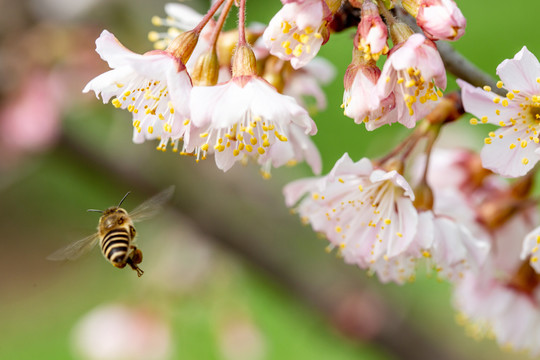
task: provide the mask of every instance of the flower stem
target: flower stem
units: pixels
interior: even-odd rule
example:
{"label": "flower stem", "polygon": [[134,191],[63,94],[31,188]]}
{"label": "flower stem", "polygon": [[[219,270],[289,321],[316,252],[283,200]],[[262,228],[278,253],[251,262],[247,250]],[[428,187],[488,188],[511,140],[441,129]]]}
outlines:
{"label": "flower stem", "polygon": [[218,0],[208,11],[201,21],[192,31],[196,34],[198,35],[214,15],[219,8],[224,2],[226,0]]}
{"label": "flower stem", "polygon": [[238,46],[244,45],[246,44],[245,27],[245,10],[246,0],[240,0],[239,11],[239,25],[238,27],[239,31],[239,35]]}
{"label": "flower stem", "polygon": [[217,41],[228,15],[233,3],[234,3],[234,0],[227,0],[227,1],[221,14],[216,24],[214,31],[210,40],[211,47],[215,50],[216,48]]}

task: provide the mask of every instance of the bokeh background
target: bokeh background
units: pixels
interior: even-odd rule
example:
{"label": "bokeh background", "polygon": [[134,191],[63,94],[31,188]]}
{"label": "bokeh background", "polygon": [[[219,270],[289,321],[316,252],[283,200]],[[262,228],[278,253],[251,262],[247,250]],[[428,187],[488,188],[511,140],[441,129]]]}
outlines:
{"label": "bokeh background", "polygon": [[[129,113],[102,104],[91,94],[80,93],[89,80],[107,69],[94,50],[94,42],[103,28],[110,30],[129,48],[140,53],[152,49],[147,37],[153,15],[164,16],[164,1],[126,0],[32,0],[0,2],[0,359],[86,359],[89,347],[119,351],[130,359],[153,359],[169,352],[169,359],[485,359],[515,359],[526,356],[506,351],[491,340],[476,341],[458,321],[451,303],[451,286],[421,273],[414,283],[401,286],[380,284],[362,270],[344,265],[340,259],[324,251],[326,243],[286,210],[280,188],[289,181],[311,174],[306,166],[273,170],[271,180],[262,180],[256,166],[237,166],[225,175],[216,169],[212,159],[196,164],[193,158],[155,151],[155,144],[133,145]],[[48,262],[45,257],[55,249],[94,232],[99,214],[85,212],[88,207],[102,209],[117,203],[128,190],[133,191],[124,204],[128,211],[151,195],[172,184],[177,186],[173,202],[158,217],[137,226],[139,244],[144,253],[144,276],[138,279],[131,270],[116,270],[96,250],[74,263]],[[497,65],[526,45],[534,54],[540,54],[536,25],[540,3],[531,1],[461,1],[457,1],[468,22],[466,35],[453,46],[492,76]],[[314,139],[321,152],[326,173],[345,151],[353,158],[381,156],[409,133],[401,126],[386,127],[370,133],[341,114],[342,78],[350,59],[353,30],[334,35],[319,53],[337,66],[337,77],[327,88],[328,110],[312,115],[320,130]],[[448,128],[441,142],[479,148],[487,128],[469,126],[467,119]],[[248,22],[268,22],[282,4],[277,1],[248,1]],[[201,12],[208,7],[207,2],[185,1]],[[455,88],[454,79],[449,79],[449,89]]]}

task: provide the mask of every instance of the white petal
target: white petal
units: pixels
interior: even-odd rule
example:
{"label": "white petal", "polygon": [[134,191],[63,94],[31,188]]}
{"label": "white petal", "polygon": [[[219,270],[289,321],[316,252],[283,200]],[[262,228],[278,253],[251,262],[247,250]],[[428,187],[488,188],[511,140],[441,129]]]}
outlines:
{"label": "white petal", "polygon": [[505,85],[506,88],[512,90],[519,90],[531,95],[536,95],[540,93],[540,84],[536,81],[540,76],[540,64],[537,58],[524,46],[514,57],[513,59],[505,59],[497,68],[497,73]]}
{"label": "white petal", "polygon": [[[516,125],[514,126],[504,127],[497,130],[494,137],[491,137],[491,144],[485,144],[481,152],[482,163],[484,167],[506,177],[517,177],[525,174],[534,167],[534,166],[540,159],[540,155],[534,151],[539,148],[536,143],[529,139],[528,129],[526,125],[520,128]],[[523,148],[522,144],[526,145]]]}

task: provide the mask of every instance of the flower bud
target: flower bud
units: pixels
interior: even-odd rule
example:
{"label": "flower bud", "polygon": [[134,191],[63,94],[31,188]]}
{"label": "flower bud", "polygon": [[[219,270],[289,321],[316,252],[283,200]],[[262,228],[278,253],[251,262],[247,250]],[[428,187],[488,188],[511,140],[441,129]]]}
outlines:
{"label": "flower bud", "polygon": [[[238,38],[238,30],[236,29],[220,33],[217,44],[217,49],[219,61],[220,66],[229,66],[234,53],[235,47],[237,46]],[[251,29],[247,28],[245,32],[247,44],[254,44],[261,35],[262,34],[255,29]]]}
{"label": "flower bud", "polygon": [[422,182],[414,189],[415,199],[413,203],[415,207],[418,211],[427,211],[433,209],[434,199],[433,193],[429,185],[425,182]]}
{"label": "flower bud", "polygon": [[418,11],[420,6],[419,4],[419,0],[402,0],[402,2],[401,3],[403,8],[411,15],[415,18],[417,17]]}
{"label": "flower bud", "polygon": [[200,55],[196,62],[194,69],[191,76],[194,86],[211,86],[216,85],[218,81],[219,69],[219,64],[217,55],[214,50],[211,50],[201,55]]}
{"label": "flower bud", "polygon": [[408,40],[410,36],[414,34],[414,31],[406,24],[402,22],[393,22],[390,26],[390,33],[392,41],[394,44],[394,46],[403,43]]}
{"label": "flower bud", "polygon": [[177,36],[169,45],[165,51],[170,53],[181,60],[183,64],[186,64],[194,50],[199,38],[198,34],[192,31],[187,31]]}
{"label": "flower bud", "polygon": [[252,76],[257,74],[257,68],[256,59],[252,49],[248,44],[243,44],[237,47],[232,60],[232,71],[233,77],[248,76]]}
{"label": "flower bud", "polygon": [[284,61],[274,56],[269,56],[264,65],[264,69],[262,77],[272,85],[276,88],[279,93],[283,93],[283,90],[285,86],[284,71]]}
{"label": "flower bud", "polygon": [[388,33],[387,28],[380,16],[377,5],[370,1],[364,1],[362,7],[361,18],[354,41],[355,47],[363,51],[367,57],[372,57],[377,61],[381,54],[386,54],[388,51],[387,41]]}
{"label": "flower bud", "polygon": [[464,34],[466,25],[466,20],[454,1],[452,0],[420,0],[420,6],[416,17],[417,23],[422,29],[428,38],[435,40],[443,40],[454,41],[458,39]]}

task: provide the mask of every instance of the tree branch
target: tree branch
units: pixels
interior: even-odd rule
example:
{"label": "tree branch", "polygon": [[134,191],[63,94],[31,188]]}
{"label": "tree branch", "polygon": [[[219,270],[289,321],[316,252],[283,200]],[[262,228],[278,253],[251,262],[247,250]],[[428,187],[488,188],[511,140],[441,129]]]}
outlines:
{"label": "tree branch", "polygon": [[[233,171],[224,174],[215,167],[212,159],[197,165],[191,159],[181,158],[167,159],[167,154],[161,154],[163,161],[145,161],[130,148],[130,154],[114,153],[124,161],[113,162],[97,152],[98,146],[84,146],[81,141],[65,133],[60,140],[59,150],[73,156],[74,166],[89,166],[123,187],[127,184],[135,191],[148,196],[157,192],[168,183],[176,183],[177,193],[172,205],[174,211],[188,218],[205,234],[216,241],[218,245],[238,255],[247,262],[265,273],[301,301],[324,316],[335,326],[361,342],[372,341],[401,359],[429,360],[436,359],[440,360],[461,359],[452,347],[442,348],[420,332],[402,316],[395,306],[388,303],[362,280],[362,271],[357,268],[345,265],[341,259],[336,259],[322,251],[324,244],[314,242],[312,230],[301,226],[296,216],[291,216],[285,207],[280,192],[284,179],[275,179],[271,182],[266,182],[251,168],[236,167]],[[366,329],[366,320],[374,315],[382,319],[374,329]],[[365,293],[370,294],[363,312],[355,300],[366,303]],[[149,178],[159,178],[159,183]],[[144,153],[148,150],[142,146]]]}

